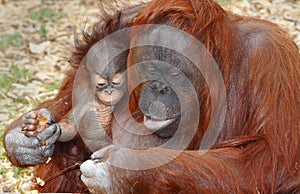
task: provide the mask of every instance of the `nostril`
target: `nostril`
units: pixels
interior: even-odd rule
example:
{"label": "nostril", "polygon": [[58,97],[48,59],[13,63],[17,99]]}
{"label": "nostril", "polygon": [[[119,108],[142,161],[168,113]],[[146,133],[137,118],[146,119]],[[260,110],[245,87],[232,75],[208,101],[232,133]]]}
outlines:
{"label": "nostril", "polygon": [[169,90],[170,92],[170,90],[169,86],[168,86],[161,82],[157,81],[154,82],[150,85],[152,86],[150,86],[153,91],[157,93],[164,94],[166,94]]}
{"label": "nostril", "polygon": [[161,85],[160,82],[156,82],[158,81],[154,82],[153,82],[151,86],[152,89],[156,91],[159,91],[161,86],[159,85]]}
{"label": "nostril", "polygon": [[105,91],[107,94],[111,94],[113,91],[113,89],[111,88],[107,89],[105,89]]}
{"label": "nostril", "polygon": [[162,94],[164,94],[168,93],[169,89],[169,88],[170,87],[166,86],[160,90],[161,95]]}

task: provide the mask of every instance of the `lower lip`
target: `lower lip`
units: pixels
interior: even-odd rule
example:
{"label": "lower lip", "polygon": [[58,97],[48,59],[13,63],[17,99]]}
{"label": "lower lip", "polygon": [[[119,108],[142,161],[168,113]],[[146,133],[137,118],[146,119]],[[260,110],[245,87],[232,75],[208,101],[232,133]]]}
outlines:
{"label": "lower lip", "polygon": [[154,132],[169,125],[175,121],[176,120],[175,118],[166,120],[156,120],[149,118],[145,116],[144,117],[144,124],[147,129]]}

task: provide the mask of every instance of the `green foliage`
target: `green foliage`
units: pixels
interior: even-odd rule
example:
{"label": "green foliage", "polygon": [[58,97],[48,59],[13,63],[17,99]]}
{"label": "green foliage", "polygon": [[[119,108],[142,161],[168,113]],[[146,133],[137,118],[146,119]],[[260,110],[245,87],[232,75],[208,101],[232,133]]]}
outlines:
{"label": "green foliage", "polygon": [[44,20],[52,15],[52,10],[49,8],[43,8],[40,12],[40,18]]}
{"label": "green foliage", "polygon": [[8,157],[7,153],[5,152],[4,152],[0,154],[2,155],[0,156],[4,157]]}
{"label": "green foliage", "polygon": [[50,92],[58,89],[61,87],[61,80],[57,80],[59,79],[55,80],[55,81],[51,83],[46,85],[45,87],[46,91]]}
{"label": "green foliage", "polygon": [[49,8],[42,8],[41,10],[37,11],[30,11],[29,14],[30,19],[37,21],[41,23],[43,23],[49,21],[50,21],[54,22],[62,18],[64,14],[61,12],[55,13]]}
{"label": "green foliage", "polygon": [[9,69],[8,73],[0,76],[0,84],[2,88],[6,92],[10,89],[13,83],[18,83],[23,85],[27,85],[33,77],[33,75],[28,72],[25,68],[20,69],[17,65],[12,65]]}
{"label": "green foliage", "polygon": [[38,32],[39,35],[42,36],[46,36],[47,35],[47,31],[45,27],[43,26],[41,26]]}
{"label": "green foliage", "polygon": [[13,98],[13,103],[18,104],[29,105],[28,101],[23,98]]}
{"label": "green foliage", "polygon": [[22,171],[26,169],[27,168],[17,167],[13,169],[13,174],[14,172],[13,177],[16,178],[20,177]]}
{"label": "green foliage", "polygon": [[[3,140],[2,142],[4,135],[4,131],[5,127],[3,126],[1,126],[0,129],[0,148],[1,148],[5,147],[3,145]],[[0,156],[2,156],[6,157],[6,153],[1,153],[0,151]]]}
{"label": "green foliage", "polygon": [[9,70],[10,75],[11,77],[15,77],[16,80],[17,78],[18,83],[20,83],[26,85],[30,82],[28,81],[31,80],[33,76],[34,75],[32,75],[24,68],[20,69],[17,65],[12,65]]}
{"label": "green foliage", "polygon": [[[0,101],[1,99],[5,99],[7,98],[7,94],[11,88],[14,83],[17,83],[25,86],[31,81],[34,76],[28,72],[25,68],[22,68],[22,69],[15,65],[12,65],[9,70],[8,73],[1,75],[0,80],[0,86],[1,84],[0,93]],[[30,104],[29,103],[27,100],[21,97],[19,98],[13,98],[13,103],[20,103],[26,105]],[[8,110],[10,110],[10,105],[7,104],[7,106],[1,107]]]}
{"label": "green foliage", "polygon": [[51,17],[51,21],[54,22],[62,18],[64,15],[62,12],[60,12],[53,14]]}
{"label": "green foliage", "polygon": [[[49,8],[42,8],[41,10],[35,11],[30,11],[29,14],[30,19],[31,19],[40,23],[43,24],[47,22],[55,22],[62,18],[64,14],[61,12],[56,13],[54,12]],[[39,35],[43,37],[47,35],[47,30],[44,25],[42,25],[37,32]]]}
{"label": "green foliage", "polygon": [[6,167],[2,166],[0,169],[0,175],[5,174],[9,171]]}
{"label": "green foliage", "polygon": [[16,34],[11,35],[7,34],[3,35],[0,36],[0,49],[4,49],[10,47],[8,46],[12,46],[17,47],[22,45],[24,41],[22,37],[19,32],[14,33]]}
{"label": "green foliage", "polygon": [[227,0],[217,0],[218,3],[222,6],[226,6],[230,4],[231,3]]}

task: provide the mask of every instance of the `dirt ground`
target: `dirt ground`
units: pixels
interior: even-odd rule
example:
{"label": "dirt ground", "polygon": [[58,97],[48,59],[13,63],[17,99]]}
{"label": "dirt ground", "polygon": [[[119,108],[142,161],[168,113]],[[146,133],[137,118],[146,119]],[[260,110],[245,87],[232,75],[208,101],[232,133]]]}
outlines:
{"label": "dirt ground", "polygon": [[[99,20],[100,16],[97,1],[87,0],[60,1],[50,0],[26,0],[22,1],[16,0],[0,0],[0,115],[0,135],[3,135],[5,128],[11,123],[13,119],[30,110],[43,101],[52,97],[56,94],[64,76],[64,72],[68,69],[68,58],[73,45],[73,37],[74,31],[80,35],[82,29],[88,29],[87,26]],[[256,17],[266,19],[274,22],[286,29],[290,35],[300,47],[300,0],[243,0],[223,1],[224,7],[238,14]],[[25,169],[13,167],[7,159],[2,143],[0,143],[0,192],[36,193],[36,191],[31,191],[32,181],[31,179],[34,168]],[[137,3],[134,0],[128,1],[122,1],[126,2]]]}

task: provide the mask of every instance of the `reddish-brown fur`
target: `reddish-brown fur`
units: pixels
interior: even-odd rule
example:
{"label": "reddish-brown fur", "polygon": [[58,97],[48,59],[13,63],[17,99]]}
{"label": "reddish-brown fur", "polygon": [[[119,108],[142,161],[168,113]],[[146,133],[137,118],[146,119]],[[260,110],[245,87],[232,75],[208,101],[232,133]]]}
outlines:
{"label": "reddish-brown fur", "polygon": [[[154,193],[300,193],[300,187],[300,92],[300,57],[298,48],[288,35],[276,25],[267,21],[235,15],[224,10],[212,0],[155,0],[140,13],[133,25],[150,24],[166,24],[183,30],[194,36],[202,42],[214,57],[222,73],[227,90],[227,111],[225,121],[220,136],[212,149],[202,156],[196,151],[199,147],[202,136],[206,129],[211,107],[205,105],[201,119],[197,138],[190,146],[190,150],[185,151],[173,161],[158,168],[144,171],[130,171],[108,166],[114,192],[136,192],[140,191]],[[207,104],[209,105],[209,96],[207,95]],[[160,152],[169,152],[164,149]],[[122,161],[122,158],[116,159]]]}
{"label": "reddish-brown fur", "polygon": [[[224,125],[215,147],[200,157],[198,150],[202,135],[205,131],[205,123],[209,122],[210,106],[205,107],[201,119],[207,118],[199,132],[190,150],[185,151],[173,161],[158,168],[145,171],[132,171],[116,168],[109,168],[110,176],[115,178],[112,183],[116,192],[159,193],[300,193],[300,187],[300,84],[300,59],[299,50],[286,33],[276,25],[266,21],[256,19],[237,16],[225,11],[221,7],[211,0],[155,0],[140,13],[134,25],[153,23],[165,23],[183,30],[198,38],[212,54],[216,59],[223,76],[227,90],[227,102],[228,108]],[[38,167],[36,176],[45,179],[50,175],[77,162],[82,162],[90,157],[79,137],[67,143],[57,143],[54,155],[49,164],[43,164]],[[40,105],[37,109],[44,107],[48,108],[54,115],[54,119],[57,123],[71,108],[72,84],[76,71],[76,67],[68,74],[68,78],[57,97]],[[85,188],[79,179],[79,170],[77,169],[57,177],[39,189],[43,192],[84,192]],[[80,46],[72,58],[77,67],[89,48],[100,39],[119,28],[117,19],[108,20],[107,25],[99,30],[95,29],[95,34],[91,37],[86,37],[87,46]],[[14,127],[18,120],[10,126],[8,130]],[[159,150],[164,153],[168,150]]]}

